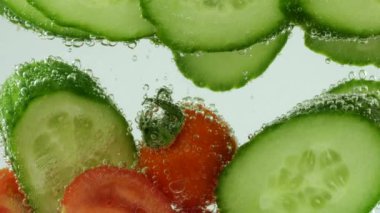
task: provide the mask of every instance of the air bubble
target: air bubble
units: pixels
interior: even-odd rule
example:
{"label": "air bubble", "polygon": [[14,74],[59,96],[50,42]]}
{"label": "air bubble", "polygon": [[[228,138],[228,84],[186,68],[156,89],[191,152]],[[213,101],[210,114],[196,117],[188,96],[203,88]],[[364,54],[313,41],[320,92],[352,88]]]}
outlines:
{"label": "air bubble", "polygon": [[81,66],[81,61],[79,59],[75,59],[72,63],[72,65],[77,67],[80,68]]}
{"label": "air bubble", "polygon": [[82,47],[85,43],[84,41],[80,40],[73,40],[72,42],[72,46],[76,48]]}
{"label": "air bubble", "polygon": [[147,92],[148,90],[149,92],[150,86],[148,84],[144,84],[143,89],[143,91]]}
{"label": "air bubble", "polygon": [[75,81],[77,77],[78,76],[74,73],[72,73],[67,76],[67,80],[71,80]]}
{"label": "air bubble", "polygon": [[182,193],[185,189],[185,181],[181,179],[182,180],[179,180],[173,181],[169,183],[169,187],[170,191],[176,194]]}
{"label": "air bubble", "polygon": [[91,40],[86,40],[85,42],[86,46],[91,47],[95,46],[96,43],[95,40],[89,39]]}
{"label": "air bubble", "polygon": [[136,48],[137,46],[137,42],[128,42],[130,43],[125,43],[128,48],[132,50]]}
{"label": "air bubble", "polygon": [[363,80],[364,79],[366,79],[367,75],[366,71],[362,69],[362,70],[359,71],[359,78]]}
{"label": "air bubble", "polygon": [[356,79],[356,76],[354,71],[350,71],[348,77],[349,80],[353,80]]}
{"label": "air bubble", "polygon": [[105,39],[103,39],[102,41],[101,39],[101,44],[104,46],[113,47],[117,45],[117,42],[110,41]]}
{"label": "air bubble", "polygon": [[20,93],[22,96],[27,96],[28,92],[28,89],[24,87],[25,88],[21,88]]}

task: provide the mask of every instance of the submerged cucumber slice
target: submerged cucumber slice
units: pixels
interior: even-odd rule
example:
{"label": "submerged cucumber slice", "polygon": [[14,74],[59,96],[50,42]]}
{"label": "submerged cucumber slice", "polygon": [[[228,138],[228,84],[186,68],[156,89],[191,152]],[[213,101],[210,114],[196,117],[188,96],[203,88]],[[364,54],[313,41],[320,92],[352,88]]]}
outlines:
{"label": "submerged cucumber slice", "polygon": [[333,94],[353,94],[351,93],[357,94],[361,94],[374,93],[377,95],[380,95],[380,93],[376,94],[380,91],[380,83],[379,81],[371,80],[360,80],[355,79],[348,81],[338,85],[329,90],[328,93]]}
{"label": "submerged cucumber slice", "polygon": [[325,55],[332,60],[342,64],[356,65],[360,66],[372,64],[380,68],[380,56],[379,52],[380,48],[380,36],[369,38],[363,40],[343,38],[337,38],[327,39],[320,37],[314,37],[307,33],[305,35],[305,45],[309,48],[314,51]]}
{"label": "submerged cucumber slice", "polygon": [[73,178],[84,170],[104,163],[116,166],[131,166],[135,159],[136,151],[135,144],[127,123],[120,112],[92,78],[75,67],[63,63],[52,58],[45,61],[22,65],[13,76],[8,79],[3,86],[0,96],[0,114],[2,134],[5,139],[6,153],[31,206],[37,212],[56,212],[65,187]]}
{"label": "submerged cucumber slice", "polygon": [[95,35],[101,36],[113,41],[130,41],[152,35],[154,32],[153,26],[149,22],[142,18],[139,4],[139,0],[83,0],[79,1],[75,0],[56,1],[48,0],[27,0],[30,2],[50,18],[56,22],[64,26],[76,27],[76,28],[91,32]]}
{"label": "submerged cucumber slice", "polygon": [[341,33],[342,34],[363,37],[368,37],[374,35],[380,35],[380,1],[376,0],[299,0],[291,0],[292,2],[296,1],[305,18],[310,22],[315,24],[319,27]]}
{"label": "submerged cucumber slice", "polygon": [[1,0],[0,1],[0,15],[3,15],[5,11],[5,5],[3,1]]}
{"label": "submerged cucumber slice", "polygon": [[39,31],[45,32],[52,35],[66,38],[89,39],[89,33],[73,28],[63,27],[55,23],[44,15],[39,11],[28,3],[27,0],[2,0],[5,8],[6,6],[10,11],[8,19],[15,20],[23,26]]}
{"label": "submerged cucumber slice", "polygon": [[233,160],[221,174],[217,191],[217,201],[221,212],[290,213],[367,213],[375,206],[380,197],[380,129],[378,123],[379,111],[372,107],[371,102],[378,99],[360,96],[340,96],[334,97],[322,98],[299,108],[295,110],[291,116],[282,119],[267,127],[239,149]]}
{"label": "submerged cucumber slice", "polygon": [[184,53],[174,52],[177,65],[183,75],[194,82],[198,86],[203,87],[207,87],[215,91],[225,91],[234,88],[239,88],[243,86],[252,79],[257,77],[262,74],[271,63],[285,44],[288,37],[288,33],[282,33],[272,40],[255,44],[248,48],[243,50],[228,52],[210,52]]}
{"label": "submerged cucumber slice", "polygon": [[280,0],[230,0],[226,1],[214,0],[180,0],[141,0],[141,4],[144,16],[152,22],[156,27],[158,36],[164,43],[172,48],[184,52],[192,52],[197,50],[210,51],[225,51],[245,48],[253,44],[271,34],[278,31],[287,24],[286,18],[282,13],[280,9]]}

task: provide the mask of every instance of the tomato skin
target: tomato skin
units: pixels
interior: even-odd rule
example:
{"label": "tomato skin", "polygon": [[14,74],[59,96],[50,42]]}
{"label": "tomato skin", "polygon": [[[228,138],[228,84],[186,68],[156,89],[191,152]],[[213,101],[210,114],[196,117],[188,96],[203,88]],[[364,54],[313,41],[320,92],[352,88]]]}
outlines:
{"label": "tomato skin", "polygon": [[206,205],[215,202],[214,192],[217,182],[218,176],[224,167],[232,158],[237,146],[236,141],[231,132],[227,124],[218,117],[211,111],[201,105],[187,107],[184,111],[185,117],[185,121],[181,131],[173,142],[169,147],[156,149],[144,146],[140,150],[139,166],[160,190],[161,189],[182,212],[202,212]]}
{"label": "tomato skin", "polygon": [[66,188],[62,202],[62,212],[69,213],[81,213],[85,212],[98,213],[134,213],[138,212],[167,213],[173,213],[170,203],[163,193],[158,190],[145,176],[132,170],[122,169],[115,167],[104,166],[88,170],[75,178],[71,184]]}
{"label": "tomato skin", "polygon": [[15,176],[9,169],[0,169],[0,213],[19,213],[30,212],[30,208],[24,205],[25,196],[24,195],[19,189]]}

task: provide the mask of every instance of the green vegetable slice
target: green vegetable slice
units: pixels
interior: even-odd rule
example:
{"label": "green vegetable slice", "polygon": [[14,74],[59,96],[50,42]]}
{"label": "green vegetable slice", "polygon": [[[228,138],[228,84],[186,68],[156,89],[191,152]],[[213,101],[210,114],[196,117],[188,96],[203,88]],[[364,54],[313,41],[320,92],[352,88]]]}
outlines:
{"label": "green vegetable slice", "polygon": [[2,0],[3,4],[3,9],[7,8],[9,10],[8,15],[8,19],[12,20],[17,22],[23,26],[29,29],[33,29],[37,31],[44,32],[51,35],[56,36],[67,38],[74,38],[84,40],[90,37],[89,33],[73,28],[63,27],[55,23],[54,22],[28,3],[27,0]]}
{"label": "green vegetable slice", "polygon": [[[380,90],[380,82],[378,81],[373,80],[357,79],[353,79],[337,85],[332,88],[328,91],[328,93],[333,94],[350,94],[354,93],[355,94],[359,94],[378,93]],[[380,95],[380,94],[376,94],[379,95]]]}
{"label": "green vegetable slice", "polygon": [[131,166],[136,156],[135,144],[128,125],[122,114],[99,86],[91,77],[74,66],[69,65],[52,58],[46,60],[24,64],[3,85],[0,96],[0,116],[2,135],[5,140],[6,153],[18,178],[19,183],[25,192],[29,202],[35,212],[56,212],[65,187],[73,178],[84,170],[92,167],[104,164],[116,166]]}
{"label": "green vegetable slice", "polygon": [[79,1],[75,0],[56,1],[46,0],[28,0],[31,4],[40,10],[46,15],[60,25],[65,26],[73,27],[90,32],[95,35],[106,38],[112,41],[132,41],[143,37],[150,36],[154,33],[154,29],[152,25],[142,17],[139,4],[139,0],[83,0]]}
{"label": "green vegetable slice", "polygon": [[3,15],[5,11],[5,5],[3,1],[1,0],[0,1],[0,15]]}
{"label": "green vegetable slice", "polygon": [[346,64],[362,66],[372,64],[380,68],[380,56],[379,52],[380,48],[380,36],[365,39],[345,38],[331,38],[329,39],[321,37],[313,36],[307,33],[305,35],[305,45],[310,49],[318,53],[320,53],[326,56],[330,59],[341,64]]}
{"label": "green vegetable slice", "polygon": [[255,44],[246,49],[228,52],[206,52],[186,53],[174,52],[177,65],[183,75],[194,82],[198,86],[208,88],[215,91],[225,91],[234,88],[239,88],[243,86],[253,79],[257,77],[263,73],[275,58],[287,41],[288,33],[283,33],[271,40]]}
{"label": "green vegetable slice", "polygon": [[141,0],[141,4],[143,11],[143,15],[155,25],[157,30],[157,36],[167,45],[173,49],[184,52],[193,52],[199,50],[216,52],[233,50],[245,48],[272,34],[280,31],[287,25],[287,21],[280,8],[280,0],[230,0],[226,1],[212,0],[186,0],[182,1],[174,0]]}
{"label": "green vegetable slice", "polygon": [[380,2],[377,0],[346,0],[343,2],[340,0],[290,0],[297,3],[298,7],[292,7],[298,11],[307,21],[319,28],[329,31],[339,32],[343,35],[357,36],[362,37],[367,37],[375,35],[380,35]]}
{"label": "green vegetable slice", "polygon": [[299,212],[318,213],[365,213],[370,212],[380,198],[380,158],[380,143],[379,110],[371,104],[376,98],[369,96],[362,96],[349,95],[345,96],[337,96],[323,97],[307,103],[294,110],[289,117],[284,118],[265,128],[239,149],[233,160],[221,174],[217,191],[217,203],[222,213],[234,212],[277,213]]}

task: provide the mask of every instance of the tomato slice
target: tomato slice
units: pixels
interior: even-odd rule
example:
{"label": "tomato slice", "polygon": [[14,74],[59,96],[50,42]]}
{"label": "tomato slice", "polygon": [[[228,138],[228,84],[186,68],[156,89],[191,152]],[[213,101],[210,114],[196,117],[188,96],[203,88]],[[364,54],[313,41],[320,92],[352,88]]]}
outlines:
{"label": "tomato slice", "polygon": [[20,191],[14,175],[9,169],[0,169],[0,213],[21,213],[28,212],[29,208],[23,204],[25,202],[23,202],[25,198],[24,194]]}
{"label": "tomato slice", "polygon": [[88,170],[75,178],[73,182],[66,188],[62,202],[62,211],[66,213],[81,213],[85,212],[98,213],[169,213],[175,212],[172,209],[169,201],[162,192],[157,189],[144,175],[140,174],[133,170],[122,169],[115,167],[104,166]]}

